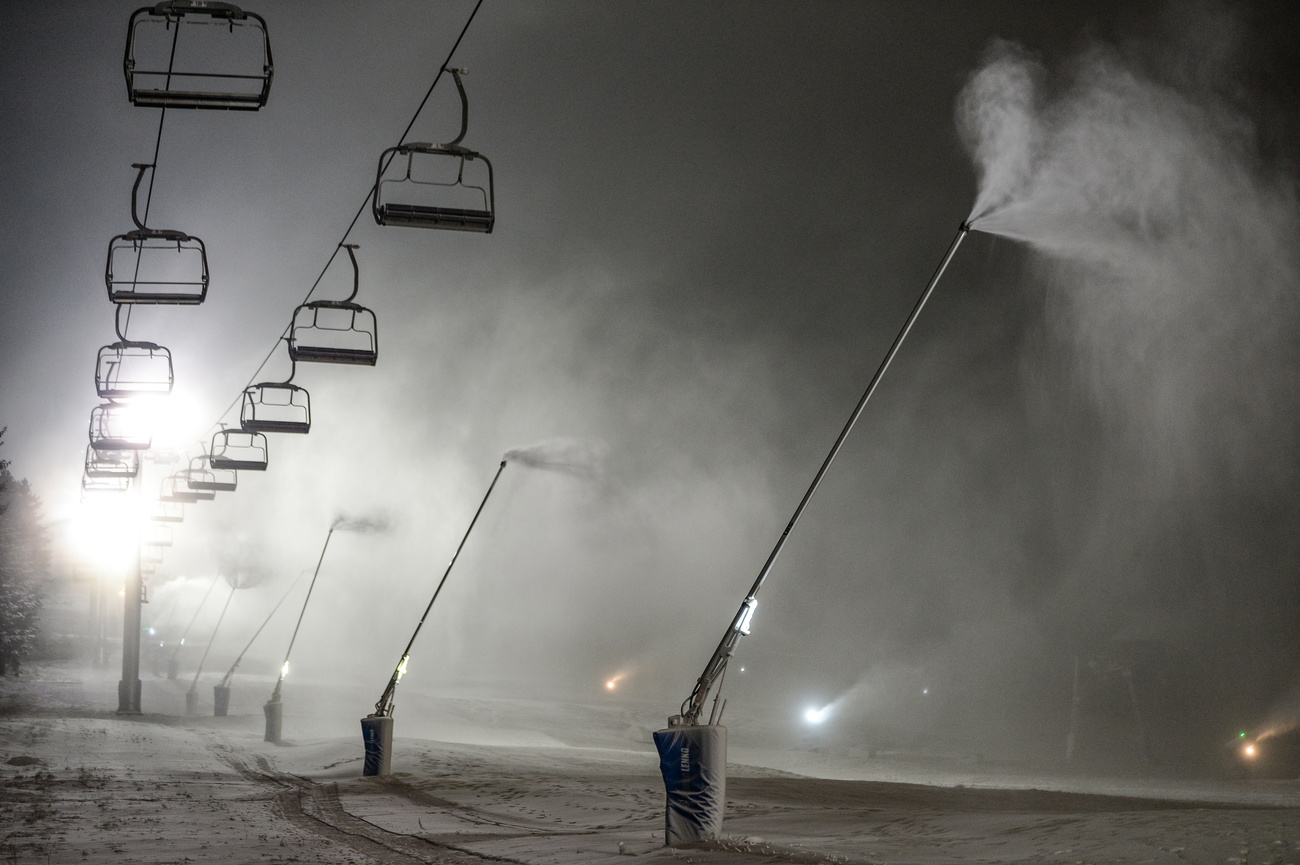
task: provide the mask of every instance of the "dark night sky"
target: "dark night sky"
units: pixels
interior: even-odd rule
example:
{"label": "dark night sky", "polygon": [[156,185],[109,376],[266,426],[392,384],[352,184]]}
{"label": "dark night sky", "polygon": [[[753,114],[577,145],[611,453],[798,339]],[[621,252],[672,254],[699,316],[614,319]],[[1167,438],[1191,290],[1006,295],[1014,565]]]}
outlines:
{"label": "dark night sky", "polygon": [[[219,564],[258,559],[275,575],[270,593],[252,589],[240,620],[251,630],[287,580],[311,563],[333,514],[384,509],[395,520],[392,534],[335,540],[301,659],[379,687],[504,450],[563,435],[602,443],[606,472],[597,483],[509,466],[403,687],[457,678],[583,694],[624,670],[634,694],[674,712],[977,193],[977,174],[958,134],[954,105],[994,38],[1020,43],[1048,68],[1047,99],[1066,98],[1080,57],[1102,45],[1164,87],[1244,128],[1251,190],[1270,201],[1270,245],[1222,271],[1248,283],[1259,255],[1283,262],[1270,294],[1246,284],[1210,293],[1195,328],[1143,298],[1126,305],[1100,289],[1096,269],[1008,239],[972,232],[789,545],[763,595],[729,712],[789,711],[852,691],[842,730],[926,733],[983,747],[1012,730],[1056,747],[1073,657],[1118,656],[1136,666],[1158,723],[1213,737],[1258,722],[1288,693],[1297,658],[1295,258],[1296,23],[1281,4],[990,3],[486,2],[453,61],[471,70],[468,144],[496,164],[498,226],[489,236],[356,225],[362,301],[378,313],[382,352],[377,368],[299,368],[316,416],[310,437],[272,439],[271,470],[190,514],[157,580],[156,593],[190,591]],[[335,246],[372,180],[377,154],[400,134],[473,4],[274,2],[252,8],[268,20],[277,65],[269,106],[259,113],[167,112],[151,221],[203,237],[214,279],[203,307],[139,311],[130,332],[170,346],[177,359],[178,442],[189,453],[253,372]],[[113,337],[101,276],[107,239],[129,228],[130,163],[150,158],[159,114],[126,102],[120,60],[130,4],[4,4],[12,39],[0,62],[6,228],[0,236],[0,421],[15,470],[33,481],[52,520],[74,516],[96,348]],[[1136,411],[1172,364],[1215,399],[1147,421]],[[1276,327],[1270,339],[1225,361],[1212,334],[1245,303]],[[444,79],[409,138],[441,141],[454,135],[457,103]],[[322,280],[321,296],[346,294],[346,259]],[[943,699],[921,713],[911,695],[924,684]],[[1250,246],[1208,229],[1224,249]]]}

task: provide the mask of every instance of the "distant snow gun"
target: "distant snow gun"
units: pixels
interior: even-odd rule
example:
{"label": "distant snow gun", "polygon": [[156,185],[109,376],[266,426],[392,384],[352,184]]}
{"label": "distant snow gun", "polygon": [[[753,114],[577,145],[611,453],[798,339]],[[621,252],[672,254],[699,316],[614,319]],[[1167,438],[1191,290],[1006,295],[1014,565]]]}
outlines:
{"label": "distant snow gun", "polygon": [[[716,839],[721,831],[725,799],[726,728],[720,725],[726,703],[720,699],[727,666],[741,637],[750,633],[759,591],[767,579],[786,542],[948,266],[954,254],[971,227],[967,221],[962,223],[943,257],[799,503],[687,698],[682,702],[679,713],[668,718],[668,728],[654,733],[667,794],[666,817],[666,844],[686,844]],[[717,690],[707,724],[699,723],[707,701],[716,685]]]}
{"label": "distant snow gun", "polygon": [[183,632],[181,637],[175,646],[168,660],[167,679],[177,679],[179,672],[179,654],[185,643],[185,640],[198,617],[212,591],[215,587],[220,577],[219,573],[213,579],[195,611],[190,621]]}
{"label": "distant snow gun", "polygon": [[249,640],[219,684],[214,686],[214,716],[227,716],[230,696],[230,681],[246,653],[269,622],[300,581],[305,572],[304,570],[293,582]]}
{"label": "distant snow gun", "polygon": [[196,670],[193,682],[186,696],[186,715],[197,715],[198,699],[197,686],[203,667],[225,615],[236,592],[236,587],[232,584],[230,593],[222,609],[207,646]]}
{"label": "distant snow gun", "polygon": [[392,738],[394,721],[392,717],[396,689],[408,666],[412,647],[467,541],[510,458],[508,454],[503,457],[495,474],[469,525],[437,585],[386,686],[375,706],[375,712],[361,720],[365,753],[363,775],[386,775],[390,773]]}
{"label": "distant snow gun", "polygon": [[281,701],[281,691],[284,678],[288,671],[289,661],[293,646],[309,601],[332,535],[341,522],[341,518],[337,518],[331,525],[328,531],[303,604],[287,649],[286,654],[270,699],[264,704],[265,724],[264,741],[278,744],[281,739],[283,705]]}

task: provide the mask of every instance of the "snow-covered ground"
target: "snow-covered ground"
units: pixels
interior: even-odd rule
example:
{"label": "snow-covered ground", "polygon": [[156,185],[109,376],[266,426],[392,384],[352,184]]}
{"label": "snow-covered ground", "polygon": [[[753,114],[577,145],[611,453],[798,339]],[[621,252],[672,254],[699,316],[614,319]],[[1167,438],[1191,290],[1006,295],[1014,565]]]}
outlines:
{"label": "snow-covered ground", "polygon": [[183,717],[188,680],[146,679],[143,717],[116,717],[116,675],[68,664],[29,666],[21,679],[0,682],[0,862],[509,862],[532,863],[599,862],[630,855],[646,861],[725,862],[1134,862],[1300,863],[1300,782],[1198,782],[1037,776],[973,763],[747,746],[744,729],[733,729],[725,841],[704,849],[675,850],[662,846],[663,792],[647,731],[658,720],[650,709],[462,696],[399,695],[392,777],[362,778],[359,720],[371,695],[317,682],[285,685],[284,745],[264,744],[260,707],[271,683],[237,676],[230,718],[211,718],[211,680],[200,685],[202,717]]}

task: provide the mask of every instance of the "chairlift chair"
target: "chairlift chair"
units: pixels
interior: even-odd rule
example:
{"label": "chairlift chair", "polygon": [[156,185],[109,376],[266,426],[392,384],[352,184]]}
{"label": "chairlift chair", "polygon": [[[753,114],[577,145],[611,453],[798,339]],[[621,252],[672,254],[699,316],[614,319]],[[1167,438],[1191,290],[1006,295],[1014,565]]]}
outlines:
{"label": "chairlift chair", "polygon": [[243,393],[240,414],[240,428],[247,432],[307,434],[310,430],[311,424],[310,399],[307,389],[291,384],[296,372],[296,362],[291,361],[291,373],[284,382],[263,382],[248,386]]}
{"label": "chairlift chair", "polygon": [[215,498],[215,493],[205,493],[187,489],[185,485],[185,471],[166,476],[162,480],[159,495],[159,501],[166,502],[188,504]]}
{"label": "chairlift chair", "polygon": [[81,481],[81,490],[83,499],[88,495],[96,496],[102,494],[110,494],[125,493],[130,489],[131,479],[127,477],[93,477],[83,474]]}
{"label": "chairlift chair", "polygon": [[266,437],[262,433],[231,429],[223,429],[214,434],[209,451],[208,463],[212,468],[257,471],[266,471],[268,464],[268,449]]}
{"label": "chairlift chair", "polygon": [[160,547],[164,548],[173,546],[173,536],[171,527],[163,524],[145,526],[144,531],[144,535],[142,542],[145,546]]}
{"label": "chairlift chair", "polygon": [[96,392],[99,397],[112,400],[143,396],[161,396],[170,393],[174,384],[174,370],[170,351],[165,347],[149,342],[120,340],[99,349],[95,375]]}
{"label": "chairlift chair", "polygon": [[152,432],[141,417],[138,407],[110,401],[93,408],[90,416],[89,431],[90,444],[96,451],[147,450],[152,442]]}
{"label": "chairlift chair", "polygon": [[162,563],[164,556],[162,551],[158,548],[145,546],[141,548],[140,555],[142,566],[150,564],[156,565]]}
{"label": "chairlift chair", "polygon": [[354,252],[356,245],[344,244],[354,269],[354,286],[351,294],[342,301],[314,301],[302,304],[295,309],[291,323],[288,342],[289,357],[296,363],[300,361],[366,365],[376,365],[378,350],[377,323],[375,315],[371,310],[353,302],[359,287],[359,268]]}
{"label": "chairlift chair", "polygon": [[262,17],[228,3],[199,0],[174,0],[136,9],[129,20],[124,66],[129,99],[135,106],[256,111],[267,104],[274,66],[266,23]]}
{"label": "chairlift chair", "polygon": [[89,478],[99,479],[104,478],[136,478],[140,470],[140,461],[139,452],[135,450],[98,450],[88,444],[85,456],[85,475]]}
{"label": "chairlift chair", "polygon": [[[372,198],[372,213],[377,224],[382,225],[492,233],[495,220],[493,168],[488,158],[459,144],[467,131],[468,101],[461,78],[462,70],[448,68],[455,81],[462,105],[461,129],[457,138],[447,144],[434,144],[425,142],[405,143],[384,150],[380,156]],[[486,176],[476,182],[465,182],[466,164],[480,159],[486,167]],[[438,175],[439,165],[445,170],[454,168],[454,181],[450,171]]]}
{"label": "chairlift chair", "polygon": [[237,472],[232,469],[215,469],[210,466],[208,456],[205,454],[194,457],[191,461],[185,473],[186,486],[188,490],[211,492],[234,492],[237,488]]}
{"label": "chairlift chair", "polygon": [[184,503],[160,501],[155,503],[154,509],[150,516],[150,520],[156,523],[173,524],[182,523],[184,519]]}
{"label": "chairlift chair", "polygon": [[153,229],[147,227],[139,216],[137,203],[139,190],[145,171],[155,166],[151,164],[132,164],[138,171],[132,190],[132,219],[136,226],[134,230],[116,236],[110,241],[105,269],[105,281],[110,302],[117,304],[150,304],[195,305],[204,303],[210,280],[205,245],[201,239],[177,230]]}

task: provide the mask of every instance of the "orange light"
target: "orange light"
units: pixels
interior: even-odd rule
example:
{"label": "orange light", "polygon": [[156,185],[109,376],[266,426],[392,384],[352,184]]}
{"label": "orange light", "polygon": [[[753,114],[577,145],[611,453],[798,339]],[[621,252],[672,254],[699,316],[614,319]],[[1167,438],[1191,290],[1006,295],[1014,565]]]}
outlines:
{"label": "orange light", "polygon": [[1250,743],[1243,746],[1242,752],[1244,756],[1251,759],[1255,758],[1257,754],[1255,743]]}

